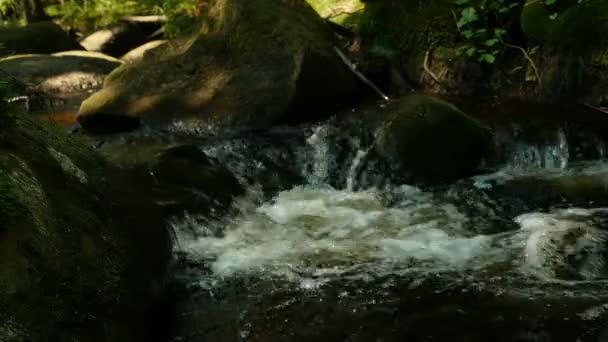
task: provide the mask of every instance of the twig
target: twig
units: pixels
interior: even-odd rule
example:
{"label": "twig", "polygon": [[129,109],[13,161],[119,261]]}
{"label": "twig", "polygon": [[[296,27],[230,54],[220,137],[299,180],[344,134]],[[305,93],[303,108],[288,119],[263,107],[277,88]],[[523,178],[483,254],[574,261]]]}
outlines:
{"label": "twig", "polygon": [[539,70],[538,69],[535,63],[525,49],[520,46],[510,44],[505,42],[501,39],[500,38],[500,42],[505,46],[514,49],[518,50],[522,53],[524,57],[529,63],[537,79],[539,87],[539,89],[542,89],[543,85],[542,86],[542,81]]}
{"label": "twig", "polygon": [[423,68],[426,73],[436,82],[440,85],[442,85],[442,83],[438,76],[429,68],[428,63],[429,58],[431,50],[432,49],[428,49],[425,54],[425,55],[423,63]]}
{"label": "twig", "polygon": [[458,25],[458,19],[455,12],[452,10],[451,12],[455,22],[457,30],[460,32],[458,33],[462,33],[462,32],[459,26]]}
{"label": "twig", "polygon": [[339,48],[334,46],[334,50],[339,57],[360,80],[362,81],[375,91],[383,100],[388,101],[391,99],[385,94],[371,81],[367,77],[357,70],[356,65],[351,62],[342,52]]}
{"label": "twig", "polygon": [[608,114],[608,107],[602,107],[594,106],[586,102],[581,102],[579,103],[591,109],[601,112],[605,114]]}

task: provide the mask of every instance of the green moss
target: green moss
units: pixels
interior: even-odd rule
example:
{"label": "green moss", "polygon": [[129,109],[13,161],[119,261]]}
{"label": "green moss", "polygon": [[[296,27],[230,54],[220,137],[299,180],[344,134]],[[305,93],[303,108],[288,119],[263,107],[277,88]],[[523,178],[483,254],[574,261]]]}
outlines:
{"label": "green moss", "polygon": [[0,216],[3,224],[0,228],[0,233],[5,224],[9,225],[18,219],[20,219],[27,215],[27,210],[21,201],[20,197],[17,192],[17,188],[6,171],[0,169]]}
{"label": "green moss", "polygon": [[390,110],[389,114],[383,125],[377,132],[377,148],[380,153],[394,162],[400,164],[415,177],[426,179],[446,179],[460,177],[466,175],[474,169],[487,150],[489,139],[488,130],[478,122],[465,114],[453,105],[437,98],[421,95],[415,95],[406,98]]}
{"label": "green moss", "polygon": [[368,5],[366,22],[361,24],[362,34],[375,38],[376,44],[394,47],[405,52],[415,52],[425,51],[429,48],[438,46],[453,47],[458,37],[451,11],[454,7],[453,2],[449,0],[437,0],[433,1],[419,0],[407,0],[399,2],[379,2]]}
{"label": "green moss", "polygon": [[320,16],[353,30],[358,30],[358,24],[365,8],[365,4],[358,0],[340,0],[336,1],[332,0],[306,0]]}
{"label": "green moss", "polygon": [[[605,33],[608,29],[608,2],[601,0],[588,0],[579,4],[576,0],[558,1],[556,5],[548,6],[541,1],[535,1],[529,0],[522,13],[521,21],[523,30],[529,40],[531,45],[538,44],[571,51],[585,58],[588,63],[608,65],[608,37]],[[555,19],[551,19],[551,14],[558,14]]]}

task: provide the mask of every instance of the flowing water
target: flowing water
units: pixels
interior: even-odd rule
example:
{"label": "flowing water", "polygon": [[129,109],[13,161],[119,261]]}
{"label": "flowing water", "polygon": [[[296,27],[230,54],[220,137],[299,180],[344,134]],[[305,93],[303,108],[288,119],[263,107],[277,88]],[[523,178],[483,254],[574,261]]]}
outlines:
{"label": "flowing water", "polygon": [[574,341],[608,341],[608,168],[601,139],[589,133],[582,142],[563,127],[549,130],[540,141],[529,142],[519,136],[521,129],[515,125],[495,132],[496,157],[486,162],[486,173],[449,184],[425,185],[404,183],[404,178],[372,155],[369,139],[330,122],[319,126],[279,131],[242,139],[230,139],[200,146],[208,154],[224,162],[250,188],[248,195],[235,201],[231,215],[222,218],[182,217],[173,222],[177,241],[179,302],[175,341]]}

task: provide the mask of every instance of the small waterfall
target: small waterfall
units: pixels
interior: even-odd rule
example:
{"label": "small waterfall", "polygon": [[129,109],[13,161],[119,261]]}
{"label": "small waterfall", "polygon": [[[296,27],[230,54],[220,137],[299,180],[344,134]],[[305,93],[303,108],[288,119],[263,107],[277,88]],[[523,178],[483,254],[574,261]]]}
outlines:
{"label": "small waterfall", "polygon": [[347,175],[346,184],[346,189],[353,192],[355,184],[357,175],[360,168],[360,165],[369,152],[369,148],[368,150],[358,150],[356,155],[352,162]]}
{"label": "small waterfall", "polygon": [[329,172],[332,165],[329,142],[328,142],[330,126],[325,125],[321,125],[313,128],[313,133],[306,141],[312,150],[307,175],[308,182],[313,185],[318,185],[325,184],[329,178]]}
{"label": "small waterfall", "polygon": [[502,145],[503,150],[506,148],[505,164],[514,169],[565,169],[568,165],[570,161],[570,150],[567,133],[561,128],[553,132],[546,133],[546,137],[542,141],[534,142],[529,142],[517,139],[517,128],[514,135],[505,137],[497,134],[496,141],[496,145]]}

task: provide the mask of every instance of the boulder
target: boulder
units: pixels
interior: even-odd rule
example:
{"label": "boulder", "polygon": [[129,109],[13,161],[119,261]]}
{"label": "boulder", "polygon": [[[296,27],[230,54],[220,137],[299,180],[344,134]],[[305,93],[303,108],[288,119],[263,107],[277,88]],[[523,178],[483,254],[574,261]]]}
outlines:
{"label": "boulder", "polygon": [[339,24],[344,25],[350,28],[352,22],[356,21],[356,16],[362,15],[366,5],[361,0],[340,0],[336,1],[314,0],[306,0],[319,14],[322,17]]}
{"label": "boulder", "polygon": [[136,178],[142,189],[140,195],[153,201],[158,204],[163,216],[170,217],[188,212],[194,214],[208,214],[212,211],[223,211],[229,207],[235,197],[244,195],[245,191],[233,174],[216,160],[208,156],[196,146],[187,144],[169,144],[156,140],[138,139],[125,144],[121,143],[102,148],[101,152],[112,163],[126,170]]}
{"label": "boulder", "polygon": [[608,104],[608,98],[606,94],[608,87],[606,68],[608,67],[608,37],[604,34],[608,28],[608,3],[601,0],[589,0],[581,2],[573,1],[559,1],[548,6],[544,1],[533,1],[529,0],[524,7],[521,16],[521,25],[529,46],[540,46],[542,58],[537,58],[538,67],[542,71],[541,75],[547,92],[554,100],[562,102],[566,100],[588,103],[601,107]]}
{"label": "boulder", "polygon": [[31,97],[31,106],[33,110],[46,110],[54,107],[71,106],[77,108],[82,100],[89,96],[91,92],[100,89],[106,76],[114,69],[122,64],[120,60],[98,53],[93,53],[85,51],[73,51],[49,55],[19,55],[0,59],[0,69],[25,85],[19,95],[27,95]]}
{"label": "boulder", "polygon": [[121,57],[120,59],[125,62],[130,63],[135,63],[141,61],[144,57],[147,52],[167,43],[167,40],[156,40],[149,42],[138,47],[130,51]]}
{"label": "boulder", "polygon": [[589,62],[606,64],[608,59],[608,38],[604,33],[608,28],[608,3],[601,0],[588,0],[579,4],[577,1],[559,1],[552,5],[547,5],[541,1],[528,1],[524,7],[521,16],[521,23],[523,31],[530,43],[572,50],[583,57]]}
{"label": "boulder", "polygon": [[9,55],[22,54],[45,54],[73,50],[80,50],[84,49],[56,24],[52,22],[40,22],[21,27],[0,27],[0,57]]}
{"label": "boulder", "polygon": [[445,180],[457,178],[469,175],[477,168],[480,161],[486,154],[490,145],[490,131],[477,121],[465,114],[452,104],[433,97],[422,95],[414,95],[406,98],[389,108],[375,132],[375,150],[394,165],[397,165],[417,179],[440,180]]}
{"label": "boulder", "polygon": [[162,298],[168,276],[167,270],[171,255],[171,238],[157,210],[146,198],[138,197],[137,183],[129,181],[84,144],[53,126],[47,126],[25,115],[4,113],[0,116],[0,253],[0,340],[8,342],[21,341],[150,341],[158,331],[150,326],[150,314]]}
{"label": "boulder", "polygon": [[119,57],[133,49],[153,39],[157,39],[156,32],[160,30],[165,21],[164,16],[136,16],[123,18],[115,23],[108,26],[87,36],[79,42],[87,51],[101,52],[114,57]]}
{"label": "boulder", "polygon": [[336,55],[333,49],[333,35],[327,26],[306,2],[291,0],[229,0],[217,2],[210,10],[207,24],[198,35],[186,42],[172,42],[157,49],[152,56],[144,58],[140,63],[125,65],[112,73],[107,79],[103,89],[86,100],[81,106],[79,120],[85,129],[93,131],[105,120],[136,119],[150,125],[179,128],[215,125],[243,126],[261,128],[280,122],[301,122],[322,118],[334,108],[352,100],[357,80]]}

